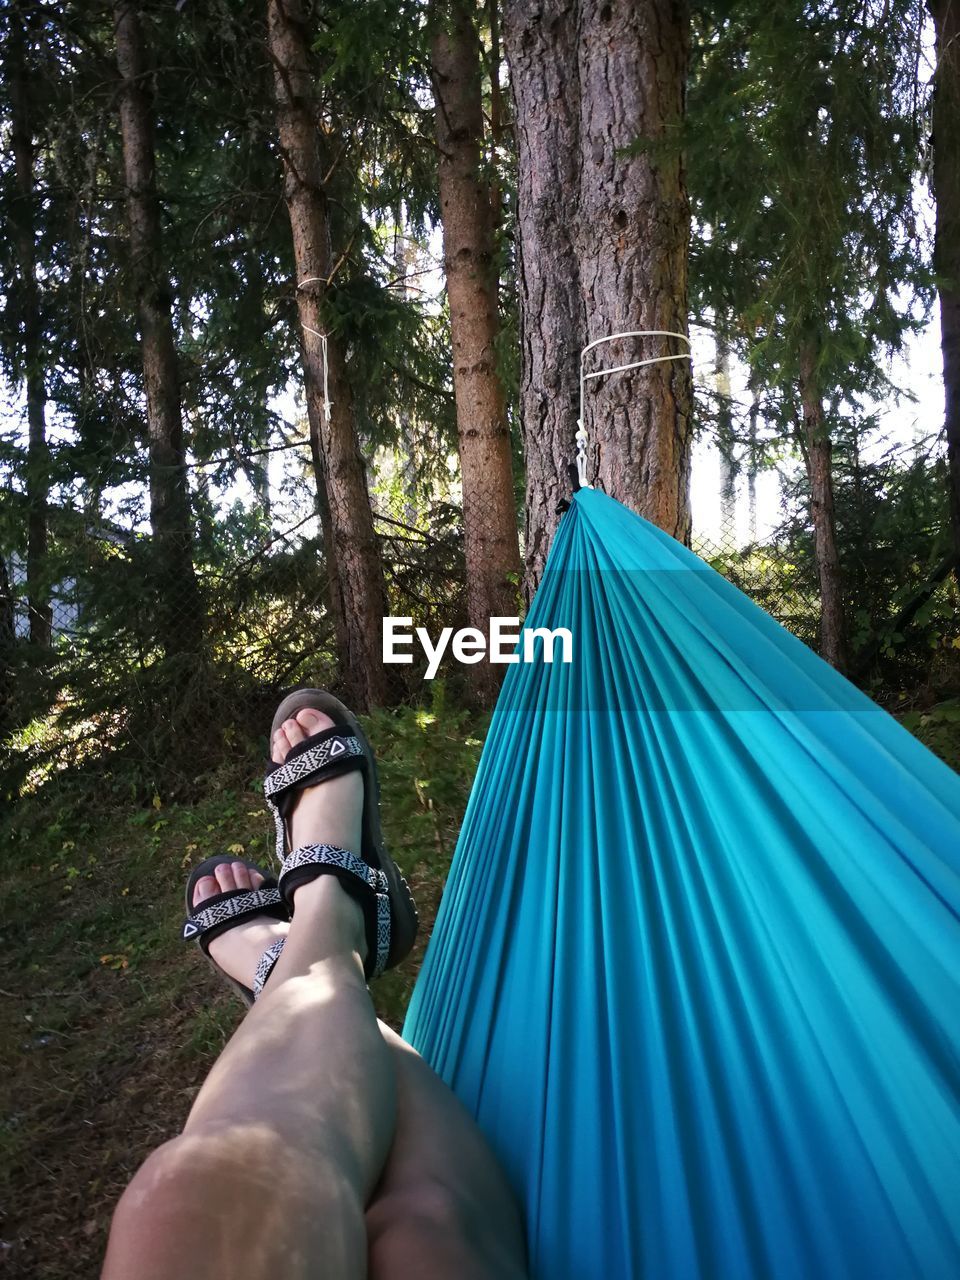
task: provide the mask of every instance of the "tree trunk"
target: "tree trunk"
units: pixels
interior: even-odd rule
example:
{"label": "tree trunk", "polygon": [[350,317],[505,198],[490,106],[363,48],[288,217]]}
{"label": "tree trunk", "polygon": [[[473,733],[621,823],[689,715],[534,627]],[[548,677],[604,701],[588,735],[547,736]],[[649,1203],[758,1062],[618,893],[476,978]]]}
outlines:
{"label": "tree trunk", "polygon": [[[513,83],[518,145],[518,203],[522,350],[521,404],[527,453],[527,584],[537,580],[556,521],[556,504],[567,490],[566,469],[574,454],[580,351],[589,341],[623,330],[656,329],[685,333],[689,215],[681,156],[670,144],[682,125],[688,46],[686,9],[674,0],[580,0],[572,6],[557,0],[506,0],[504,38]],[[682,540],[689,539],[689,459],[692,389],[689,361],[681,359],[587,383],[585,414],[590,472],[602,488]],[[593,357],[592,369],[687,349],[675,339],[656,339],[607,345]],[[622,152],[642,137],[655,145],[629,157]]]}
{"label": "tree trunk", "polygon": [[809,485],[816,561],[821,601],[820,647],[822,657],[842,672],[846,667],[845,623],[842,587],[836,537],[832,466],[832,447],[816,376],[816,353],[811,343],[801,351],[800,368],[802,411],[802,440]]}
{"label": "tree trunk", "polygon": [[749,385],[750,395],[747,460],[748,529],[748,542],[752,546],[757,542],[757,499],[756,484],[758,468],[758,425],[760,405],[757,387],[752,374]]}
{"label": "tree trunk", "polygon": [[19,267],[19,290],[15,304],[22,336],[22,359],[27,403],[28,437],[26,472],[27,520],[26,577],[30,643],[47,648],[51,644],[52,620],[47,573],[49,457],[46,439],[44,357],[35,259],[34,188],[34,143],[28,86],[26,18],[21,4],[11,10],[6,60],[11,112],[11,139],[15,165],[15,196],[11,202],[12,228]]}
{"label": "tree trunk", "polygon": [[318,335],[326,332],[323,307],[333,260],[308,51],[308,34],[302,0],[268,0],[269,49],[274,68],[279,140],[285,171],[284,193],[290,219],[298,284],[297,297],[304,358],[304,379],[311,435],[314,439],[321,513],[326,505],[330,520],[325,532],[332,613],[337,633],[342,682],[347,695],[359,710],[386,701],[387,683],[381,657],[382,618],[386,610],[382,563],[367,488],[366,473],[355,430],[350,389],[341,345],[331,334],[326,342],[330,405],[325,407],[323,343]]}
{"label": "tree trunk", "polygon": [[[416,441],[412,416],[408,408],[404,405],[400,408],[398,419],[400,466],[404,498],[404,521],[412,526],[416,524],[418,513]],[[409,274],[418,270],[420,256],[415,242],[404,237],[402,229],[405,224],[405,213],[402,205],[396,212],[396,227],[394,237],[394,267],[399,297],[410,298],[411,291],[407,283]]]}
{"label": "tree trunk", "polygon": [[[307,411],[311,460],[316,498],[316,509],[321,531],[326,579],[327,600],[330,613],[339,670],[345,685],[350,671],[351,638],[347,628],[344,597],[338,582],[337,549],[327,488],[327,465],[323,449],[322,431],[325,418],[322,402],[322,386],[311,388],[314,375],[309,371],[315,366],[316,353],[310,344],[315,335],[309,334],[301,326],[300,339],[301,360],[305,375],[305,387],[307,391]],[[360,696],[352,692],[351,697]]]}
{"label": "tree trunk", "polygon": [[14,684],[14,651],[16,642],[14,597],[4,556],[0,552],[0,745],[13,728]]}
{"label": "tree trunk", "polygon": [[[461,0],[435,7],[438,26],[432,41],[432,65],[439,158],[439,190],[443,230],[444,262],[452,338],[454,386],[463,495],[468,616],[471,625],[486,632],[490,617],[516,614],[520,563],[509,428],[504,393],[495,358],[498,321],[491,192],[482,171],[483,116],[478,39],[468,6]],[[494,694],[503,669],[484,663],[471,668],[475,690],[481,698]]]}
{"label": "tree trunk", "polygon": [[167,653],[192,653],[199,647],[203,622],[192,557],[191,511],[184,449],[181,396],[172,317],[172,290],[163,265],[160,206],[157,192],[152,119],[147,87],[147,56],[137,3],[122,0],[114,7],[117,59],[122,85],[120,112],[132,276],[141,338],[149,447],[150,514],[156,562],[158,632]]}
{"label": "tree trunk", "polygon": [[933,189],[936,201],[935,265],[938,281],[941,316],[941,335],[945,396],[945,424],[950,476],[950,508],[953,543],[960,567],[960,11],[954,0],[929,0],[929,8],[936,25],[937,64],[933,105]]}
{"label": "tree trunk", "polygon": [[525,528],[525,590],[528,600],[539,581],[557,520],[557,505],[570,495],[566,467],[574,458],[578,392],[578,357],[585,340],[586,325],[574,236],[580,172],[580,86],[577,71],[579,24],[571,7],[559,0],[505,0],[503,38],[511,78],[518,157],[517,259],[521,348],[520,411],[526,458]]}
{"label": "tree trunk", "polygon": [[730,356],[729,345],[724,335],[718,335],[716,345],[717,429],[716,441],[720,459],[720,487],[721,549],[726,552],[735,550],[737,545],[736,512],[736,482],[739,468],[736,453],[730,377]]}
{"label": "tree trunk", "polygon": [[[580,39],[581,121],[581,166],[577,246],[589,341],[620,330],[645,329],[687,333],[687,260],[691,225],[680,150],[669,147],[683,124],[689,37],[686,7],[675,0],[583,0]],[[598,484],[607,492],[682,541],[690,540],[689,487],[692,393],[690,360],[678,359],[592,382],[596,392],[588,398],[584,427],[595,442]],[[686,344],[668,337],[602,347],[603,365],[687,351]],[[659,148],[627,158],[617,152],[643,137]]]}

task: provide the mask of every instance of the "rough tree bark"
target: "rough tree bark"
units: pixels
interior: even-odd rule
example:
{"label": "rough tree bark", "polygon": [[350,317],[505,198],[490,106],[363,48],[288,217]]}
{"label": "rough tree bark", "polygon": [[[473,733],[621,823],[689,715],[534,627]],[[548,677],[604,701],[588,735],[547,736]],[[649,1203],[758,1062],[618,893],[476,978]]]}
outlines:
{"label": "rough tree bark", "polygon": [[148,62],[138,3],[120,0],[114,11],[117,61],[121,79],[120,110],[131,271],[139,323],[144,374],[149,450],[150,517],[156,558],[157,617],[159,636],[167,653],[194,653],[200,644],[203,622],[192,557],[191,510],[184,447],[180,383],[172,317],[172,290],[163,262],[160,207],[156,183],[153,122],[148,94]]}
{"label": "rough tree bark", "polygon": [[[503,386],[497,368],[495,347],[498,327],[497,283],[494,268],[494,232],[490,185],[481,172],[484,127],[478,39],[468,6],[461,0],[434,5],[435,31],[432,42],[432,74],[436,107],[440,201],[443,230],[444,264],[450,315],[454,382],[463,496],[468,617],[472,626],[487,631],[490,617],[516,614],[520,561],[509,430]],[[493,695],[503,669],[483,662],[470,669],[475,692],[482,698]]]}
{"label": "rough tree bark", "polygon": [[[522,349],[521,404],[527,455],[527,589],[538,580],[556,521],[556,505],[567,489],[566,467],[574,452],[580,350],[592,340],[617,331],[655,329],[686,333],[686,270],[689,218],[682,159],[672,142],[682,124],[688,48],[687,13],[682,0],[506,0],[503,37],[512,75],[518,144],[518,223]],[[688,481],[692,389],[689,362],[678,360],[588,383],[586,410],[589,468],[600,486],[682,540],[689,537]],[[687,349],[670,339],[649,339],[640,344],[610,344],[594,367]],[[640,139],[652,144],[628,156],[623,153]]]}
{"label": "rough tree bark", "polygon": [[[577,228],[577,246],[589,341],[619,330],[644,329],[687,333],[687,260],[691,226],[681,153],[674,144],[683,122],[689,39],[687,9],[679,0],[581,0],[580,82],[581,164]],[[596,444],[598,484],[608,492],[680,540],[689,540],[690,524],[688,496],[692,393],[690,362],[683,358],[596,381],[585,425]],[[687,350],[675,339],[654,338],[632,345],[611,344],[602,349],[604,365]],[[651,146],[629,159],[617,153],[641,137]]]}
{"label": "rough tree bark", "polygon": [[355,429],[351,392],[341,345],[332,335],[327,338],[328,385],[332,407],[328,418],[324,408],[323,345],[318,334],[326,332],[323,307],[333,263],[328,213],[309,60],[309,39],[302,0],[267,0],[269,50],[274,68],[278,130],[285,175],[284,194],[290,219],[298,286],[297,292],[308,416],[318,474],[318,499],[325,526],[330,604],[336,629],[342,682],[347,695],[360,710],[387,700],[387,682],[381,658],[382,619],[386,605],[382,564],[368,493],[365,468]]}
{"label": "rough tree bark", "polygon": [[30,97],[28,93],[27,47],[28,43],[27,20],[22,3],[10,10],[6,63],[11,115],[10,126],[15,168],[15,195],[11,203],[11,222],[19,269],[19,292],[14,302],[22,336],[22,360],[27,404],[28,436],[26,467],[27,524],[26,578],[30,643],[45,647],[51,644],[52,612],[48,597],[47,573],[49,462],[45,418],[46,393],[43,362],[42,331],[35,258],[34,189],[34,147]]}
{"label": "rough tree bark", "polygon": [[525,529],[525,594],[529,597],[539,580],[557,519],[557,504],[570,493],[566,469],[573,457],[578,395],[578,357],[587,332],[574,235],[580,171],[580,87],[577,69],[579,25],[575,11],[561,0],[506,0],[502,36],[511,74],[518,156],[518,209],[517,240],[521,365],[520,410],[526,457]]}
{"label": "rough tree bark", "polygon": [[941,335],[945,396],[945,422],[950,478],[950,508],[954,550],[960,558],[960,6],[956,0],[928,0],[936,31],[937,61],[933,107],[933,188],[936,201],[935,265],[937,273],[941,314]]}
{"label": "rough tree bark", "polygon": [[832,444],[826,422],[816,375],[816,352],[813,344],[806,344],[800,354],[800,386],[802,409],[802,442],[810,490],[810,502],[821,604],[820,647],[821,656],[838,670],[845,671],[847,663],[843,595],[836,535],[832,466]]}

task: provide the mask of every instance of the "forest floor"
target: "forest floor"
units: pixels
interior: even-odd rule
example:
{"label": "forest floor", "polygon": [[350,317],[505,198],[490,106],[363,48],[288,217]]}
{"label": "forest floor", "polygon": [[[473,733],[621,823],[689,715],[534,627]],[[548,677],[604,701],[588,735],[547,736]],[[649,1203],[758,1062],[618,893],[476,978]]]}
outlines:
{"label": "forest floor", "polygon": [[[255,751],[241,762],[206,779],[205,799],[192,804],[168,804],[157,794],[148,805],[115,804],[99,811],[56,781],[20,803],[18,815],[1,825],[0,909],[6,960],[0,994],[0,1202],[5,1223],[0,1230],[0,1274],[21,1280],[91,1280],[99,1274],[112,1207],[145,1154],[178,1131],[202,1080],[245,1010],[193,947],[179,941],[186,869],[210,854],[232,851],[270,867],[273,842]],[[430,934],[479,753],[484,726],[465,716],[408,711],[365,721],[378,751],[386,841],[414,889],[422,926],[414,955],[371,988],[379,1015],[398,1030]]]}
{"label": "forest floor", "polygon": [[[201,801],[168,805],[158,794],[147,805],[118,802],[98,808],[55,780],[21,803],[15,818],[0,825],[4,844],[0,889],[6,963],[0,1002],[0,1101],[0,1193],[5,1208],[0,1253],[3,1274],[17,1280],[92,1280],[98,1276],[112,1207],[145,1154],[178,1131],[205,1074],[241,1017],[243,1008],[195,951],[179,941],[186,869],[211,853],[233,851],[269,866],[273,833],[262,798],[256,752],[206,779]],[[414,956],[372,988],[380,1017],[399,1028],[431,929],[479,753],[484,726],[461,713],[435,715],[409,710],[397,714],[379,713],[366,726],[378,750],[387,841],[411,882],[421,913],[421,933]],[[908,721],[909,727],[954,767],[960,766],[960,707],[953,703]]]}

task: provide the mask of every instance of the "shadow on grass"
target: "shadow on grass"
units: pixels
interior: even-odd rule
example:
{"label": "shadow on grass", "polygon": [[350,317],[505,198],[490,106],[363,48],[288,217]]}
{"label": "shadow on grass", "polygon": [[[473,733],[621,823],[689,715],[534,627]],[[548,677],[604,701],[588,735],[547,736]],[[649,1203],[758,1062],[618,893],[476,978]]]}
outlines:
{"label": "shadow on grass", "polygon": [[[193,802],[175,801],[128,778],[115,760],[106,780],[92,763],[74,774],[60,774],[20,801],[0,826],[0,930],[8,959],[0,1007],[0,1070],[3,1079],[0,1133],[0,1190],[14,1210],[2,1246],[5,1275],[26,1280],[84,1280],[98,1276],[112,1207],[146,1153],[178,1131],[203,1078],[243,1014],[242,1006],[179,938],[186,868],[209,854],[234,851],[269,866],[273,841],[258,778],[258,743],[238,737],[226,763],[198,782]],[[386,838],[417,894],[422,926],[414,956],[373,988],[378,1015],[399,1029],[435,915],[480,748],[484,723],[438,707],[434,713],[409,709],[377,713],[365,722],[379,755]]]}

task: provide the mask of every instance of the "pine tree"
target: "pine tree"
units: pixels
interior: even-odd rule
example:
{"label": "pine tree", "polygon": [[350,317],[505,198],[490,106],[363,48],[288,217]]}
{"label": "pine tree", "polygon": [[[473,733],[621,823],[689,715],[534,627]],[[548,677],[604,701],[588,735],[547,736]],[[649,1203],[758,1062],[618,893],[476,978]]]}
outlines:
{"label": "pine tree", "polygon": [[15,169],[16,195],[8,204],[17,258],[17,271],[9,304],[15,314],[21,336],[15,361],[25,386],[28,424],[28,440],[25,471],[27,520],[26,571],[30,642],[45,648],[51,644],[51,613],[47,581],[49,457],[46,435],[46,355],[35,255],[37,234],[35,187],[36,176],[35,115],[42,100],[29,87],[37,82],[38,62],[31,57],[34,42],[43,39],[42,24],[30,15],[27,4],[19,2],[8,10],[4,62]]}
{"label": "pine tree", "polygon": [[960,575],[960,12],[953,0],[928,0],[936,31],[937,63],[934,84],[933,115],[933,189],[937,207],[936,224],[935,265],[940,302],[941,338],[946,415],[945,426],[949,465],[953,543]]}
{"label": "pine tree", "polygon": [[[510,616],[516,612],[520,563],[509,428],[504,390],[497,365],[498,322],[492,189],[482,165],[484,130],[478,35],[466,0],[433,5],[432,65],[439,164],[439,200],[443,227],[444,267],[449,308],[463,501],[468,617],[472,626],[485,632],[490,616]],[[496,686],[498,669],[484,662],[470,669],[475,691],[482,698],[491,696]]]}
{"label": "pine tree", "polygon": [[196,652],[203,624],[192,556],[191,512],[184,443],[180,380],[171,310],[173,299],[170,279],[165,270],[154,149],[154,125],[147,93],[149,65],[139,6],[134,0],[119,0],[114,10],[117,59],[121,80],[120,106],[131,272],[140,329],[149,444],[150,510],[156,561],[157,613],[160,635],[167,654]]}
{"label": "pine tree", "polygon": [[[683,124],[688,35],[686,8],[672,0],[581,0],[572,6],[555,0],[508,0],[504,12],[504,34],[515,104],[519,180],[518,237],[522,345],[521,408],[527,462],[526,539],[528,588],[539,578],[555,523],[558,502],[568,494],[567,467],[574,457],[580,352],[591,340],[626,330],[687,331],[686,269],[689,223],[684,171],[676,139]],[[689,362],[677,359],[593,383],[586,405],[591,471],[603,488],[682,540],[689,536],[688,486],[691,397]],[[642,345],[619,344],[602,349],[604,361],[614,365],[686,349],[674,340],[653,339]]]}
{"label": "pine tree", "polygon": [[382,563],[371,511],[364,460],[361,455],[353,415],[353,399],[342,350],[324,305],[335,265],[320,144],[320,133],[309,65],[306,16],[301,0],[268,0],[269,46],[275,74],[278,131],[285,172],[284,194],[290,218],[297,277],[296,289],[307,403],[322,506],[332,613],[337,627],[342,678],[349,697],[361,709],[385,702],[387,689],[381,658],[381,620],[386,611]]}
{"label": "pine tree", "polygon": [[736,347],[751,366],[753,387],[766,389],[765,405],[776,414],[779,432],[797,445],[805,462],[821,603],[821,654],[840,668],[845,665],[848,636],[834,506],[834,445],[849,412],[857,412],[863,396],[891,393],[883,365],[885,355],[897,349],[917,320],[900,301],[901,291],[922,296],[924,279],[911,203],[917,132],[913,101],[917,8],[915,0],[810,7],[798,1],[771,6],[758,3],[698,12],[687,139],[697,236],[691,258],[695,314],[720,306],[731,318]]}

